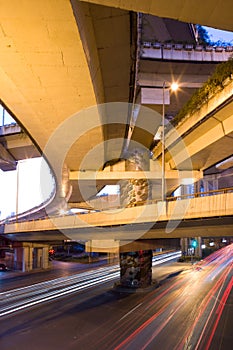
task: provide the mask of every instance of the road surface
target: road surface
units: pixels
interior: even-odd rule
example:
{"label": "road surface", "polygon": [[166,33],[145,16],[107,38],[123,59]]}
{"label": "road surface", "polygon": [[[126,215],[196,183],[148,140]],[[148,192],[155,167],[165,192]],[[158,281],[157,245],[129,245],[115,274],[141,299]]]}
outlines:
{"label": "road surface", "polygon": [[[115,281],[114,272],[109,272],[113,278],[109,280],[63,296],[34,305],[0,317],[0,350],[40,350],[44,349],[57,350],[144,350],[175,350],[194,349],[228,350],[232,349],[233,338],[232,334],[233,314],[232,305],[233,299],[232,290],[233,278],[232,274],[233,244],[216,252],[198,264],[188,267],[179,263],[173,263],[154,267],[153,276],[160,283],[154,285],[151,289],[144,292],[127,293],[123,290],[117,290],[112,287]],[[16,290],[10,290],[9,301],[15,295]],[[50,292],[56,291],[63,286],[48,288]],[[7,301],[1,304],[2,308],[7,305]],[[26,295],[25,300],[30,296]]]}

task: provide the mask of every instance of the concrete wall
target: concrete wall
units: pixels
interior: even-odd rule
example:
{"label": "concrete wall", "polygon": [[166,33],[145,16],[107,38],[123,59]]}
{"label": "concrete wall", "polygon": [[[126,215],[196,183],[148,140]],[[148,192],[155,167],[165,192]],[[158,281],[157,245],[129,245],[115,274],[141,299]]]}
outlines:
{"label": "concrete wall", "polygon": [[74,228],[88,228],[94,230],[98,226],[108,226],[145,223],[156,222],[171,220],[177,220],[199,218],[206,218],[233,215],[233,192],[229,192],[210,196],[206,196],[195,198],[189,198],[181,200],[172,201],[165,203],[160,202],[152,204],[129,208],[124,208],[102,212],[97,212],[88,214],[57,217],[41,220],[17,223],[5,225],[5,233],[8,233],[55,230],[64,230]]}

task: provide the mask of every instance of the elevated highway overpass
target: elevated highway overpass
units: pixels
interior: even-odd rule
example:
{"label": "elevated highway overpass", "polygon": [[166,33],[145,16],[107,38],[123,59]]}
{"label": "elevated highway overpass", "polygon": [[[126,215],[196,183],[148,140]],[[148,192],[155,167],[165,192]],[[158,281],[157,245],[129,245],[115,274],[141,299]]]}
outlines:
{"label": "elevated highway overpass", "polygon": [[204,238],[232,238],[233,222],[233,188],[229,188],[210,192],[169,198],[166,202],[157,202],[139,203],[137,207],[127,208],[119,207],[104,211],[92,212],[85,214],[79,214],[50,217],[44,219],[9,223],[2,224],[0,228],[2,236],[12,241],[15,253],[15,262],[21,271],[27,271],[37,267],[48,268],[48,250],[50,245],[68,240],[77,240],[85,243],[87,252],[106,252],[110,254],[122,253],[131,251],[147,251],[158,248],[182,248],[183,252],[188,251],[190,245],[189,240],[196,239],[197,243],[196,254],[201,256],[201,243]]}
{"label": "elevated highway overpass", "polygon": [[[65,162],[73,180],[78,173],[87,171],[104,172],[108,167],[114,171],[120,159],[129,157],[124,152],[133,149],[137,143],[148,151],[161,123],[161,115],[156,114],[150,130],[144,130],[142,114],[137,114],[135,121],[131,106],[136,102],[137,79],[137,15],[130,11],[139,11],[165,17],[231,30],[233,29],[231,20],[232,6],[231,2],[205,1],[205,8],[209,10],[203,11],[203,2],[175,1],[171,2],[136,1],[138,2],[113,0],[97,1],[59,1],[38,2],[26,0],[21,5],[16,1],[2,2],[0,42],[1,56],[0,76],[1,80],[1,98],[16,117],[17,122],[25,128],[39,151],[46,157],[56,176],[57,182],[57,199],[64,198],[62,178],[62,167]],[[193,171],[202,172],[232,154],[232,101],[230,95],[219,103],[223,112],[219,111],[217,101],[209,103],[189,121],[185,120],[179,125],[181,137],[185,142],[185,154],[176,139],[177,134],[174,130],[167,135],[166,171]],[[154,221],[154,213],[161,207],[161,223],[165,223],[171,219],[170,214],[175,203],[169,202],[166,207],[171,211],[163,212],[165,204],[149,204],[144,207],[150,210],[145,219],[150,226]],[[25,223],[5,225],[4,235],[10,238],[11,233],[15,238],[24,232],[33,239],[33,228],[26,229]],[[126,103],[127,107],[114,118],[108,110],[99,112],[99,104],[112,103]],[[232,198],[230,193],[223,194],[224,210],[221,202],[217,201],[219,213],[225,221],[227,234],[232,213],[226,210],[226,202]],[[100,223],[113,225],[115,214],[110,218],[103,213],[87,214],[86,218],[92,218],[98,230]],[[35,232],[43,233],[42,225],[47,232],[57,232],[49,219],[45,219],[27,225],[37,225]],[[126,208],[127,216],[121,216],[118,226],[122,228],[123,220],[132,220],[143,210],[138,207]],[[72,231],[72,221],[76,216],[55,218],[65,231]],[[161,163],[161,143],[153,149],[153,157]],[[103,174],[103,179],[91,186],[91,190],[97,192],[107,181]],[[217,216],[210,214],[213,202],[198,198],[209,209],[208,214],[215,221]],[[199,213],[189,212],[188,220],[197,220]],[[76,121],[72,130],[64,128],[71,119]],[[74,234],[80,234],[80,228],[86,230],[82,225],[75,228]],[[190,199],[191,204],[200,205],[194,199]],[[169,189],[175,188],[173,183]],[[74,225],[80,225],[79,220]],[[137,225],[144,224],[139,221]],[[80,196],[76,201],[81,201]],[[101,234],[94,237],[100,238]]]}
{"label": "elevated highway overpass", "polygon": [[155,2],[152,0],[145,0],[147,1],[140,0],[135,3],[130,0],[123,0],[125,1],[117,0],[80,0],[89,3],[102,4],[107,6],[130,10],[138,12],[148,13],[156,16],[177,19],[180,21],[192,23],[200,23],[200,24],[216,28],[228,30],[233,30],[233,25],[228,11],[232,11],[231,2],[226,2],[224,7],[224,2],[220,2],[216,0],[212,2],[208,0],[203,4],[201,0],[198,0],[193,3],[189,1],[182,1],[176,0],[171,3],[169,0],[166,0],[162,2]]}
{"label": "elevated highway overpass", "polygon": [[[166,133],[165,145],[167,152],[165,156],[166,169],[184,169],[186,170],[191,169],[204,171],[210,167],[221,162],[221,160],[226,159],[231,157],[233,152],[233,93],[233,81],[231,80],[224,89],[218,92],[211,98],[199,109],[194,113],[186,115],[177,125]],[[161,142],[153,150],[153,159],[157,159],[161,154]]]}
{"label": "elevated highway overpass", "polygon": [[5,224],[4,231],[4,235],[12,240],[21,241],[50,241],[54,241],[54,237],[60,237],[60,239],[67,239],[83,241],[94,240],[133,241],[138,239],[179,238],[198,236],[202,237],[227,236],[232,236],[233,222],[233,188],[232,188],[205,193],[199,193],[178,197],[171,197],[167,202],[143,203],[135,207],[130,208],[118,207],[103,211],[50,217],[39,220],[24,221]]}
{"label": "elevated highway overpass", "polygon": [[[98,108],[90,109],[86,116],[79,112],[101,103],[125,102],[136,103],[135,91],[137,75],[137,69],[138,31],[136,14],[129,11],[139,11],[165,17],[195,23],[195,15],[199,19],[198,23],[231,30],[232,25],[228,17],[230,5],[221,6],[218,2],[212,2],[207,16],[198,6],[198,1],[194,5],[185,1],[178,7],[176,1],[166,7],[165,3],[141,2],[134,3],[128,2],[110,1],[85,1],[56,2],[50,1],[46,4],[27,1],[21,6],[16,2],[2,3],[1,62],[1,99],[12,112],[19,124],[23,126],[37,148],[36,154],[44,154],[56,175],[59,196],[63,195],[60,172],[64,161],[70,172],[73,190],[78,187],[72,173],[85,170],[101,171],[109,163],[113,163],[123,156],[127,158],[125,143],[125,139],[132,140],[133,147],[135,142],[149,149],[153,142],[153,138],[159,127],[159,121],[156,114],[155,122],[150,124],[150,133],[142,128],[144,120],[138,120],[134,131],[130,125],[131,104],[121,112],[120,122],[113,119],[109,113],[99,113]],[[224,136],[216,143],[209,157],[210,145],[206,145],[206,150],[195,154],[190,150],[195,146],[189,135],[186,139],[190,145],[188,149],[191,155],[191,162],[188,169],[186,169],[187,162],[176,158],[173,163],[166,154],[167,169],[183,169],[190,170],[192,162],[194,170],[201,171],[214,163],[227,157],[226,153],[231,148],[226,146],[221,157],[215,150],[224,149],[221,145],[230,143],[230,139]],[[48,145],[54,132],[63,127],[74,114],[79,122],[75,126],[79,130],[84,123],[83,133],[77,130],[79,138],[74,140],[60,160],[60,150],[65,148],[67,139],[71,138],[71,130],[66,131],[66,135],[59,134],[52,155],[48,152]],[[226,59],[222,56],[231,54],[225,51],[216,53],[214,61]],[[14,156],[15,142],[8,136],[9,151]],[[105,184],[99,180],[91,190],[97,192]],[[78,190],[73,193],[72,202],[82,201]],[[139,84],[145,85],[145,75],[138,75]],[[155,80],[169,77],[160,73]],[[91,150],[98,147],[98,158]],[[180,55],[184,50],[171,50]],[[19,146],[17,150],[23,148],[23,138]],[[159,145],[155,150],[154,160],[158,153]],[[211,56],[204,49],[201,54]],[[191,54],[200,53],[192,50]],[[88,124],[88,119],[95,122]],[[58,159],[61,164],[57,169]],[[209,129],[209,124],[204,126]],[[174,187],[171,187],[168,195]],[[207,155],[208,161],[204,160]]]}
{"label": "elevated highway overpass", "polygon": [[[192,23],[198,23],[231,30],[232,26],[229,15],[231,7],[227,2],[222,7],[220,2],[212,2],[205,5],[208,11],[203,11],[203,5],[198,7],[198,0],[194,5],[186,1],[169,3],[165,2],[155,4],[151,1],[140,1],[135,4],[129,1],[122,1],[62,1],[58,3],[53,1],[37,3],[33,1],[25,1],[21,7],[16,1],[2,3],[1,62],[1,99],[13,113],[20,125],[24,127],[41,153],[50,158],[46,153],[46,146],[51,136],[58,127],[76,113],[96,104],[112,102],[131,102],[135,101],[134,91],[135,87],[135,61],[137,46],[136,40],[137,26],[135,15],[129,11],[140,11],[159,16],[173,18]],[[126,113],[116,128],[109,115],[96,115],[99,124],[89,130],[73,144],[66,156],[65,161],[70,170],[79,170],[82,160],[93,147],[104,144],[104,155],[102,161],[102,165],[109,161],[109,157],[116,159],[122,155],[122,143],[113,152],[107,141],[116,138],[124,138],[128,131],[129,117]],[[86,164],[86,169],[96,169],[100,165],[92,156]],[[48,159],[52,167],[54,159]]]}

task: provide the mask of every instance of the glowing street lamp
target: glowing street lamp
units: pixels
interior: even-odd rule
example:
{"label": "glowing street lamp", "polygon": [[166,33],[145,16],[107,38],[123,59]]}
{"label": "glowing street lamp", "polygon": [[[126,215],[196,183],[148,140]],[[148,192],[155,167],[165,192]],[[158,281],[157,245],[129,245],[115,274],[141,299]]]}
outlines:
{"label": "glowing street lamp", "polygon": [[176,91],[179,87],[177,83],[175,82],[172,83],[167,86],[166,87],[167,82],[165,80],[163,83],[162,103],[162,140],[161,138],[162,144],[162,187],[161,200],[164,201],[165,201],[165,90],[167,87],[172,91]]}
{"label": "glowing street lamp", "polygon": [[174,82],[170,85],[171,90],[173,91],[177,91],[179,87],[178,83]]}

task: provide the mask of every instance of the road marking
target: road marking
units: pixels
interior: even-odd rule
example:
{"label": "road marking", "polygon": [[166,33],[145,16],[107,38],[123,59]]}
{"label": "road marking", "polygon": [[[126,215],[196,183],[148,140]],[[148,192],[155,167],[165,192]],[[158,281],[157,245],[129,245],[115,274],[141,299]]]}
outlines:
{"label": "road marking", "polygon": [[121,318],[120,319],[118,322],[120,322],[122,320],[134,311],[140,306],[143,304],[141,303],[139,304],[131,310]]}

